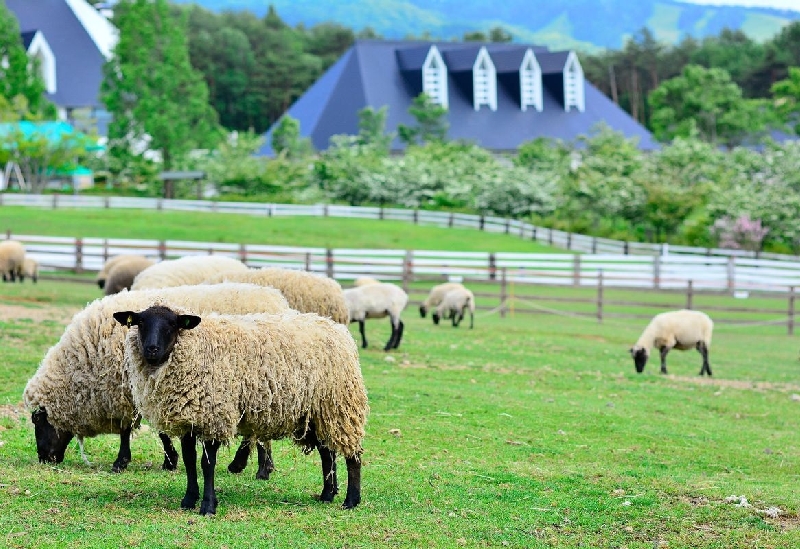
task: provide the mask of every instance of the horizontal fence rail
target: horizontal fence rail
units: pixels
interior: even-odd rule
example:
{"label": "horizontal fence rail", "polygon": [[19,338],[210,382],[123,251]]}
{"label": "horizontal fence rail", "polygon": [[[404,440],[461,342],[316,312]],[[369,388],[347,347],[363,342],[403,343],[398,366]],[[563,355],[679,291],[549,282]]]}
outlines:
{"label": "horizontal fence rail", "polygon": [[191,255],[223,255],[241,260],[251,267],[277,266],[320,273],[341,280],[351,280],[360,276],[373,276],[383,280],[406,281],[422,278],[459,278],[497,282],[503,272],[509,283],[590,287],[596,286],[601,276],[605,287],[649,289],[684,289],[691,283],[696,291],[717,291],[733,293],[745,291],[786,292],[788,288],[800,286],[800,262],[734,257],[678,255],[657,256],[612,254],[558,254],[465,252],[418,250],[372,250],[202,242],[171,240],[111,239],[19,235],[7,232],[2,236],[22,242],[29,255],[38,261],[42,270],[83,272],[100,270],[107,259],[120,254],[141,254],[157,261]]}
{"label": "horizontal fence rail", "polygon": [[205,200],[185,200],[127,197],[106,197],[75,195],[45,195],[10,193],[0,193],[0,206],[22,206],[44,208],[89,208],[144,209],[163,211],[192,211],[264,216],[302,216],[335,217],[395,220],[442,227],[468,228],[490,232],[507,234],[572,251],[591,254],[642,255],[692,255],[760,259],[779,261],[800,262],[800,256],[717,248],[703,248],[662,244],[639,243],[587,236],[554,229],[540,227],[518,220],[498,217],[424,210],[374,207],[362,207],[324,204],[308,205],[238,202],[224,202]]}

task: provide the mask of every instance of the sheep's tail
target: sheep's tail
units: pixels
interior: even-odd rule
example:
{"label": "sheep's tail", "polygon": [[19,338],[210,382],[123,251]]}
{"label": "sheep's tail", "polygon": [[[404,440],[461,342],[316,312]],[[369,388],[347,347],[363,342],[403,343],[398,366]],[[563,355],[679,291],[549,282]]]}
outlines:
{"label": "sheep's tail", "polygon": [[79,446],[82,460],[83,460],[86,465],[91,467],[93,465],[88,459],[88,458],[85,453],[84,446],[84,437],[81,435],[77,435],[77,439]]}

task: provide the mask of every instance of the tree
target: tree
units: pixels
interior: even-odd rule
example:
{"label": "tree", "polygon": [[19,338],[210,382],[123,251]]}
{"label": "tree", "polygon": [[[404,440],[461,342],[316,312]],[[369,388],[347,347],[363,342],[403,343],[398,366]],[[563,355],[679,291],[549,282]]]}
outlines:
{"label": "tree", "polygon": [[741,90],[726,71],[719,69],[707,69],[697,65],[687,65],[681,75],[664,82],[650,94],[652,113],[651,125],[658,140],[669,140],[676,136],[689,136],[695,129],[700,138],[714,144],[736,145],[746,136],[761,130],[766,122],[764,102],[743,99]]}
{"label": "tree", "polygon": [[790,67],[788,78],[775,83],[771,89],[775,99],[774,103],[778,114],[793,133],[800,136],[800,68],[794,67]]}
{"label": "tree", "polygon": [[402,124],[398,125],[398,134],[401,140],[408,145],[419,142],[424,143],[432,141],[445,141],[449,125],[446,119],[447,109],[436,103],[427,95],[423,92],[413,100],[412,104],[408,109],[410,114],[415,118],[417,125],[413,127]]}
{"label": "tree", "polygon": [[366,107],[359,111],[359,131],[358,140],[360,145],[371,145],[384,154],[388,154],[394,135],[385,133],[385,129],[387,113],[387,107],[384,106],[376,111],[371,107]]}
{"label": "tree", "polygon": [[0,61],[0,96],[10,104],[19,106],[24,103],[25,108],[18,119],[28,119],[55,118],[55,107],[45,97],[45,84],[39,73],[37,59],[30,59],[22,43],[19,26],[16,18],[8,9],[4,3],[0,3]]}
{"label": "tree", "polygon": [[[120,37],[112,58],[104,67],[104,80],[102,86],[102,99],[113,118],[109,126],[108,135],[111,155],[142,154],[148,149],[158,151],[163,170],[171,170],[192,150],[213,145],[219,137],[216,114],[208,102],[208,89],[200,74],[190,64],[185,29],[185,18],[172,17],[167,0],[124,0],[115,6],[114,22],[119,30]],[[165,182],[164,197],[175,197],[172,182]]]}
{"label": "tree", "polygon": [[272,139],[271,144],[274,151],[278,154],[282,154],[290,158],[295,158],[305,156],[311,153],[313,148],[308,138],[301,138],[299,121],[287,114],[278,123],[272,133]]}

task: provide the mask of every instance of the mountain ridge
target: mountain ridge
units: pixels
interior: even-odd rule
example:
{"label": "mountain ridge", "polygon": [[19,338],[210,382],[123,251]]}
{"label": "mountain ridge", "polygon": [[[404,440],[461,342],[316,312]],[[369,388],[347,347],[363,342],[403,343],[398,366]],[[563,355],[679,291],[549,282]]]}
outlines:
{"label": "mountain ridge", "polygon": [[718,34],[724,28],[740,29],[756,41],[771,39],[784,25],[800,20],[800,12],[760,7],[702,5],[670,0],[566,0],[538,5],[532,10],[530,0],[506,0],[487,9],[485,0],[271,0],[176,0],[182,4],[194,3],[214,12],[229,10],[247,10],[262,16],[271,4],[286,24],[311,26],[327,22],[339,23],[357,32],[368,27],[387,39],[429,36],[436,39],[461,39],[466,32],[486,31],[499,25],[520,42],[544,44],[554,49],[575,49],[587,51],[622,48],[626,39],[647,26],[659,41],[673,44],[688,35],[698,38]]}

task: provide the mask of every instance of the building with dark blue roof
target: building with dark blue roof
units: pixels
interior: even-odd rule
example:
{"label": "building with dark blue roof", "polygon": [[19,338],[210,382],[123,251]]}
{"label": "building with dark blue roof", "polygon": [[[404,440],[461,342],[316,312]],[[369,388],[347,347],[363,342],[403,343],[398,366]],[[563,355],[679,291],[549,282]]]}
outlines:
{"label": "building with dark blue roof", "polygon": [[18,20],[22,39],[30,55],[35,55],[40,58],[48,99],[57,106],[62,119],[71,120],[75,111],[82,111],[93,117],[102,118],[104,111],[100,98],[100,88],[103,78],[103,65],[110,57],[118,38],[117,30],[106,18],[84,0],[5,0],[6,5]]}
{"label": "building with dark blue roof", "polygon": [[[541,137],[571,141],[583,135],[588,135],[597,124],[603,123],[630,138],[638,138],[640,148],[648,150],[658,148],[658,144],[647,130],[585,79],[577,55],[570,51],[552,52],[541,46],[501,43],[394,41],[363,40],[357,42],[315,83],[288,109],[287,114],[300,122],[301,136],[309,138],[317,151],[326,149],[333,134],[358,134],[358,112],[367,106],[376,110],[387,106],[386,131],[395,133],[399,124],[414,126],[416,122],[408,110],[417,96],[424,91],[435,102],[448,108],[449,138],[468,140],[484,148],[498,152],[514,152],[521,143]],[[266,143],[259,153],[271,156],[271,128],[266,134]],[[401,151],[405,146],[398,138],[392,142],[392,151]]]}

